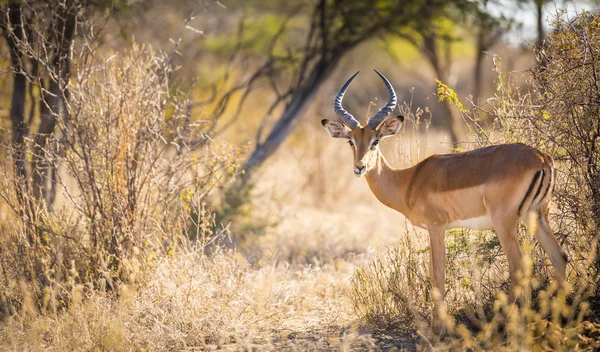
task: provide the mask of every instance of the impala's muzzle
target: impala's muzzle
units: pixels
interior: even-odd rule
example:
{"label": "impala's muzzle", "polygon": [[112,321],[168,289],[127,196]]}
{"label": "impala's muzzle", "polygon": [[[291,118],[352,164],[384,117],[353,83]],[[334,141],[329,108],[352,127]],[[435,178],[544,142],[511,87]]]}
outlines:
{"label": "impala's muzzle", "polygon": [[354,171],[354,172],[357,177],[361,177],[365,172],[366,170],[366,166],[355,166]]}

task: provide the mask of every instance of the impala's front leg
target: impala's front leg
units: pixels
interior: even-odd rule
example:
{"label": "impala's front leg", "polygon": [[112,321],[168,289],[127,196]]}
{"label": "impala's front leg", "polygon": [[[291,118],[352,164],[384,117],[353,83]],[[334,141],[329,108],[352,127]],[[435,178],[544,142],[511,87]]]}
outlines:
{"label": "impala's front leg", "polygon": [[445,293],[445,234],[446,224],[436,223],[427,227],[429,233],[430,239],[431,267],[431,276],[433,291],[434,308],[433,327],[434,333],[438,335],[444,335],[446,330],[444,325],[445,311],[444,299]]}

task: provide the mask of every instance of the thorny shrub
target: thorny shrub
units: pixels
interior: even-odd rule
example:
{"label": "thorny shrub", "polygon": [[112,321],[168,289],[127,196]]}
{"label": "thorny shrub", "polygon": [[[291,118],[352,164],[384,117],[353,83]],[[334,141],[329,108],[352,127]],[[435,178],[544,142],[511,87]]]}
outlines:
{"label": "thorny shrub", "polygon": [[[587,261],[591,243],[596,243],[600,227],[600,121],[599,117],[600,73],[597,68],[600,64],[600,15],[585,12],[570,20],[564,14],[557,16],[553,23],[553,32],[549,36],[543,49],[537,52],[539,64],[530,70],[531,78],[526,94],[515,88],[511,75],[501,72],[499,60],[495,61],[499,75],[497,95],[492,102],[494,107],[493,114],[497,127],[504,133],[498,138],[500,142],[523,142],[534,146],[554,156],[558,172],[554,192],[556,209],[551,214],[557,237],[574,262]],[[593,266],[583,269],[584,273],[577,272],[577,276],[597,275],[600,268],[600,263],[596,257]]]}
{"label": "thorny shrub", "polygon": [[6,209],[11,209],[10,222],[3,222],[0,239],[0,312],[13,315],[24,303],[25,296],[30,295],[38,308],[55,310],[69,301],[69,294],[77,287],[118,293],[119,284],[145,281],[158,258],[173,253],[179,246],[210,241],[213,216],[204,208],[203,200],[213,187],[234,175],[241,150],[216,143],[203,134],[203,121],[193,121],[185,94],[173,90],[168,86],[169,57],[135,45],[129,52],[116,54],[106,59],[97,54],[82,55],[77,63],[77,73],[69,89],[69,98],[64,116],[58,115],[57,133],[51,147],[46,149],[43,157],[57,169],[54,181],[59,186],[61,198],[51,212],[27,193],[19,194],[19,181],[12,174],[10,157],[3,160],[0,194]]}

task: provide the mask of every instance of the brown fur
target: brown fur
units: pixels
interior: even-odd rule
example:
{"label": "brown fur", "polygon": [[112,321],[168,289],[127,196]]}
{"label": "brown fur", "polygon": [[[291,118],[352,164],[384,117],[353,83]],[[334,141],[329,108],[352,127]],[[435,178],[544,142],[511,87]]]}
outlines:
{"label": "brown fur", "polygon": [[[538,214],[539,225],[536,236],[542,247],[548,254],[554,267],[560,284],[565,281],[566,259],[549,226],[547,216],[548,205],[551,198],[554,179],[554,163],[551,156],[524,144],[508,144],[492,146],[456,154],[434,155],[407,169],[396,169],[389,166],[378,147],[372,145],[373,140],[380,140],[396,133],[402,120],[398,116],[399,122],[393,118],[385,121],[375,130],[360,125],[353,129],[341,128],[331,121],[323,120],[323,124],[334,137],[347,138],[353,142],[354,163],[355,171],[363,171],[372,192],[383,204],[404,214],[413,224],[427,229],[430,235],[432,282],[440,300],[435,300],[436,312],[443,308],[445,269],[445,231],[448,225],[457,221],[489,216],[509,263],[510,276],[513,283],[517,281],[522,256],[517,235],[517,226],[525,213],[534,212]],[[438,333],[443,330],[443,326],[437,318],[434,327]],[[542,176],[533,178],[537,174]]]}

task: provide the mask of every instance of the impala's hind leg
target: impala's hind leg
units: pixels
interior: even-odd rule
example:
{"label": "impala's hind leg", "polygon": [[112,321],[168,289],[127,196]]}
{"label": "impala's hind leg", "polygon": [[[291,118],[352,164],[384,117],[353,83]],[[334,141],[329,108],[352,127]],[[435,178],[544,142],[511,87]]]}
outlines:
{"label": "impala's hind leg", "polygon": [[511,288],[509,294],[509,302],[513,304],[516,299],[515,286],[518,282],[522,264],[522,253],[518,238],[517,227],[519,219],[517,215],[508,214],[503,210],[499,209],[491,212],[491,219],[493,224],[501,246],[508,260],[511,283]]}
{"label": "impala's hind leg", "polygon": [[558,283],[560,287],[564,287],[566,276],[566,266],[568,258],[555,237],[550,227],[547,216],[548,216],[548,206],[544,205],[537,212],[538,225],[535,234],[538,241],[546,253],[547,253],[554,268]]}

